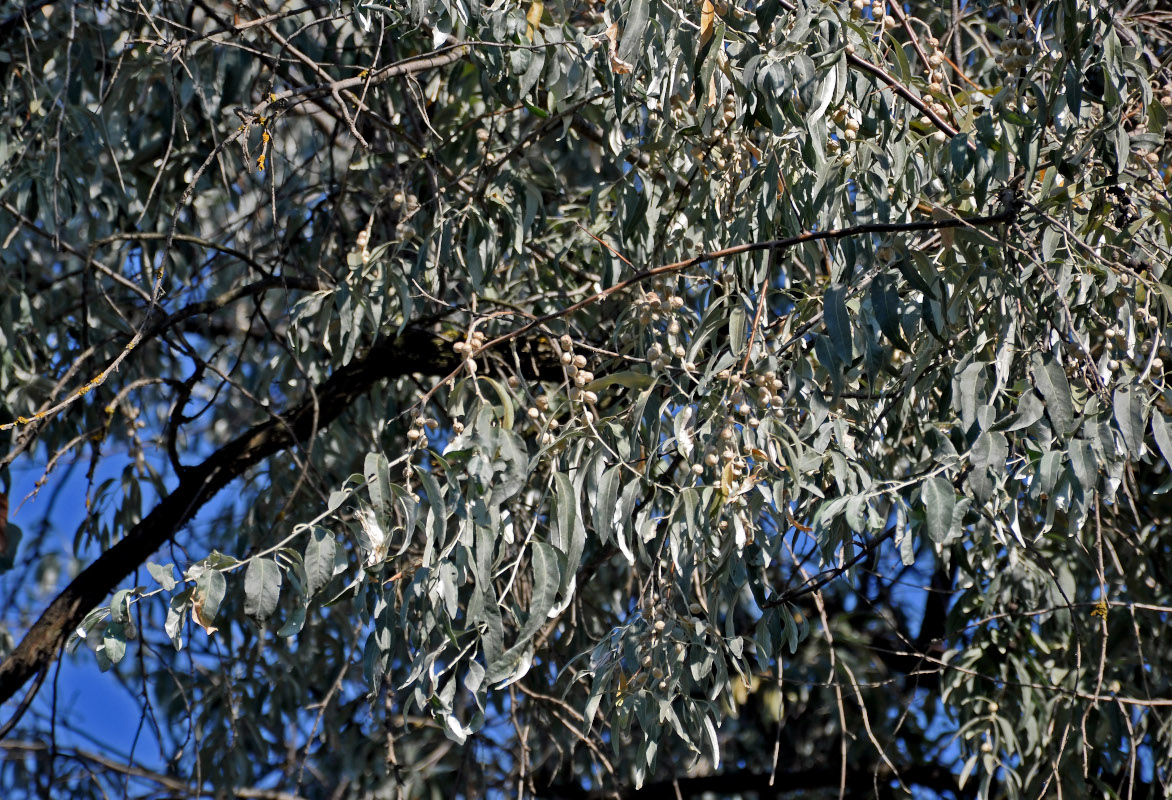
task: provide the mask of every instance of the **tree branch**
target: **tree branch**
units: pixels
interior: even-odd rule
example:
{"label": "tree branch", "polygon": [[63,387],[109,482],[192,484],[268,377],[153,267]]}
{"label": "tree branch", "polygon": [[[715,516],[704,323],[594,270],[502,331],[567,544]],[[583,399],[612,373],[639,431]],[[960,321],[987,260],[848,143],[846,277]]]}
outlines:
{"label": "tree branch", "polygon": [[267,458],[304,440],[331,423],[379,380],[416,373],[439,374],[452,370],[457,361],[445,342],[426,331],[411,328],[398,338],[381,340],[361,359],[341,368],[316,389],[319,415],[314,425],[315,404],[308,398],[281,416],[259,424],[217,450],[206,461],[185,471],[177,487],[123,538],[88,566],[56,597],[0,667],[0,703],[9,699],[31,678],[54,659],[71,631],[129,574],[175,534],[224,487]]}
{"label": "tree branch", "polygon": [[815,576],[798,588],[783,593],[762,603],[762,608],[770,608],[791,602],[803,596],[816,592],[830,582],[846,572],[866,558],[886,541],[892,538],[898,530],[897,525],[893,525],[880,536],[874,538],[861,547],[858,553],[853,558],[839,566],[825,571]]}
{"label": "tree branch", "polygon": [[[56,756],[94,764],[115,773],[151,781],[161,787],[184,797],[198,797],[203,795],[199,788],[176,777],[122,762],[98,753],[75,748],[56,748]],[[285,792],[275,789],[264,789],[248,787],[235,787],[231,789],[233,797],[251,800],[303,800],[301,795]],[[4,758],[15,759],[32,754],[40,756],[50,751],[50,747],[44,743],[33,741],[11,741],[0,745]]]}
{"label": "tree branch", "polygon": [[647,269],[597,292],[565,308],[534,318],[529,322],[486,343],[473,353],[473,356],[513,340],[551,321],[565,317],[611,295],[661,275],[677,273],[700,265],[706,262],[764,250],[783,250],[806,243],[869,234],[902,233],[965,227],[972,228],[997,225],[1011,222],[1019,218],[1020,208],[1016,201],[1007,204],[1005,208],[992,215],[889,223],[866,223],[843,228],[808,231],[787,238],[737,245],[698,255],[684,260]]}

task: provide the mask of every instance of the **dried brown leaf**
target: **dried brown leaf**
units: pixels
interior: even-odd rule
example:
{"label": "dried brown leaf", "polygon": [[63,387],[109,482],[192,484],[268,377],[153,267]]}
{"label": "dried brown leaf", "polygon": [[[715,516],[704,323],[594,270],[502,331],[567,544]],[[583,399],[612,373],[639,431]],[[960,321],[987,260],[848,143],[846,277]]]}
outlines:
{"label": "dried brown leaf", "polygon": [[617,22],[612,24],[606,29],[606,34],[609,44],[609,60],[612,71],[616,74],[630,74],[633,70],[633,65],[619,58],[617,54],[619,39],[620,38],[618,25]]}

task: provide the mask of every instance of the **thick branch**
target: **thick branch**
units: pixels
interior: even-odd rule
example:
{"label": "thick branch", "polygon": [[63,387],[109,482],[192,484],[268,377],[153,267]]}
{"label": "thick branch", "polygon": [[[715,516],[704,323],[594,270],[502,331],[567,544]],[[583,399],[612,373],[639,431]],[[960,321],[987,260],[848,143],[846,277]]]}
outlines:
{"label": "thick branch", "polygon": [[72,630],[126,577],[177,532],[219,491],[266,458],[305,440],[338,417],[379,380],[415,373],[441,374],[451,370],[457,361],[445,343],[424,330],[409,330],[398,338],[381,340],[362,358],[340,369],[315,390],[318,402],[316,428],[314,403],[308,398],[282,416],[258,425],[218,449],[207,460],[185,472],[177,487],[120,541],[101,555],[56,597],[0,667],[0,703],[9,699],[36,673],[55,658]]}

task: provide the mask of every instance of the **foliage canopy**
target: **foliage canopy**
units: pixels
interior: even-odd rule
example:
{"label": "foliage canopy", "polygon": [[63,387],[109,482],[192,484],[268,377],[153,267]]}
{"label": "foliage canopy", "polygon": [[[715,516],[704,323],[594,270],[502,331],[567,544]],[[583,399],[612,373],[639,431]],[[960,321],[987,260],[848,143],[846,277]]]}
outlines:
{"label": "foliage canopy", "polygon": [[[1172,207],[1168,198],[1172,17],[1156,0],[932,3],[618,0],[595,3],[472,0],[106,3],[41,0],[0,13],[0,396],[3,484],[15,512],[0,536],[0,698],[5,704],[0,781],[7,795],[319,798],[790,793],[803,796],[1164,796],[1172,780],[1172,638],[1158,634],[1172,612],[1172,330]],[[106,753],[59,713],[53,669],[64,651],[108,671],[141,702],[146,755]],[[77,530],[61,530],[57,500],[85,510]]]}

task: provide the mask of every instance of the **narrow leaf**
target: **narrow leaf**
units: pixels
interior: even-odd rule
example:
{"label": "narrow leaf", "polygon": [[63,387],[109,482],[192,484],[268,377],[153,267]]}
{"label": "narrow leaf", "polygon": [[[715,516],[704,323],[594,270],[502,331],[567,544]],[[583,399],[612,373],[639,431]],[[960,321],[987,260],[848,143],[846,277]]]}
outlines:
{"label": "narrow leaf", "polygon": [[104,632],[103,637],[104,652],[111,664],[116,664],[122,659],[125,654],[126,646],[126,638],[124,630],[121,624],[112,623],[107,626]]}
{"label": "narrow leaf", "polygon": [[955,504],[955,493],[951,484],[942,477],[935,476],[925,481],[921,490],[921,497],[924,507],[929,535],[934,542],[940,543],[946,538],[951,528],[953,511]]}
{"label": "narrow leaf", "polygon": [[1032,373],[1035,385],[1046,402],[1046,410],[1057,434],[1065,437],[1072,431],[1074,420],[1073,407],[1070,387],[1064,369],[1051,354],[1034,357]]}
{"label": "narrow leaf", "polygon": [[882,332],[891,342],[907,352],[911,352],[911,347],[904,338],[900,326],[900,318],[899,297],[896,290],[894,277],[887,275],[881,275],[873,281],[869,294],[873,312]]}
{"label": "narrow leaf", "polygon": [[585,528],[578,505],[578,497],[568,476],[560,472],[555,474],[555,492],[557,508],[556,517],[560,546],[566,553],[566,568],[561,580],[560,591],[564,599],[568,599],[571,586],[580,564],[585,545],[586,535]]}
{"label": "narrow leaf", "polygon": [[369,453],[366,457],[364,465],[364,475],[366,479],[371,500],[381,519],[385,519],[391,512],[391,496],[388,461],[382,453]]}
{"label": "narrow leaf", "polygon": [[532,654],[527,645],[529,641],[547,619],[548,613],[554,604],[561,578],[558,562],[558,551],[552,546],[544,542],[535,542],[532,552],[532,563],[534,574],[533,586],[529,606],[529,615],[513,646],[497,659],[490,663],[487,676],[489,681],[500,684],[498,688],[518,679],[527,672],[532,662]]}
{"label": "narrow leaf", "polygon": [[615,465],[605,473],[599,483],[595,505],[592,511],[592,516],[595,529],[604,544],[609,540],[614,530],[614,512],[617,500],[621,474],[622,465]]}
{"label": "narrow leaf", "polygon": [[1084,493],[1089,494],[1094,488],[1097,482],[1098,472],[1098,466],[1096,456],[1089,442],[1080,439],[1072,442],[1069,451],[1069,456],[1072,470]]}
{"label": "narrow leaf", "polygon": [[193,598],[193,619],[210,635],[218,629],[213,624],[226,590],[226,582],[222,573],[218,570],[210,569],[203,572],[197,581],[195,594]]}
{"label": "narrow leaf", "polygon": [[850,365],[853,355],[851,320],[845,303],[846,291],[843,286],[832,286],[825,291],[824,296],[823,314],[828,336],[841,363],[845,365]]}
{"label": "narrow leaf", "polygon": [[245,613],[263,620],[272,614],[278,603],[282,578],[280,569],[274,560],[264,558],[256,558],[250,562],[245,574]]}
{"label": "narrow leaf", "polygon": [[529,615],[514,647],[525,642],[534,635],[546,619],[548,612],[554,604],[558,587],[560,583],[560,574],[557,549],[544,542],[537,542],[533,545],[532,556],[532,564],[534,572],[534,580],[529,609]]}
{"label": "narrow leaf", "polygon": [[307,578],[307,593],[311,597],[327,584],[333,575],[335,563],[335,539],[332,533],[325,529],[315,527],[311,533],[304,556],[304,566]]}
{"label": "narrow leaf", "polygon": [[1143,447],[1144,427],[1142,398],[1129,386],[1116,388],[1114,395],[1114,416],[1129,452],[1135,456],[1139,456]]}

